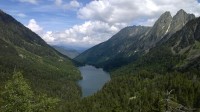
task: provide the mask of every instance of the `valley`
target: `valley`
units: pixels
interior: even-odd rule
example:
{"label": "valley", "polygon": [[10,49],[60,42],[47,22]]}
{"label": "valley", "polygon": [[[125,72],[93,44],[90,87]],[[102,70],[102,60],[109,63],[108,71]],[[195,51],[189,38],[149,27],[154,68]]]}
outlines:
{"label": "valley", "polygon": [[[98,27],[101,22],[96,22],[95,27],[83,28],[85,26],[91,26],[92,22],[86,22],[82,27],[76,26],[63,32],[48,32],[52,35],[44,35],[44,30],[37,34],[32,30],[18,21],[12,16],[1,10],[0,11],[0,111],[3,112],[200,112],[200,17],[195,17],[195,15],[187,12],[180,8],[176,13],[167,11],[163,11],[151,26],[140,25],[126,26],[117,31],[117,27],[112,26],[112,32],[119,31],[105,41],[97,36],[98,41],[90,38],[84,35],[86,33],[93,35],[94,31],[99,29],[103,32],[105,37],[107,32]],[[73,48],[66,48],[66,46],[70,46],[82,43],[82,45],[77,45],[78,48],[84,47],[78,51]],[[86,46],[93,46],[85,51]],[[97,28],[93,31],[87,31],[93,28]],[[110,24],[103,24],[107,28]],[[81,35],[83,39],[81,37],[75,38],[77,35]],[[63,46],[66,41],[69,45]],[[40,26],[33,25],[35,28]],[[46,41],[42,39],[48,38]]]}
{"label": "valley", "polygon": [[[145,31],[140,26],[126,27],[107,41],[99,44],[84,52],[74,59],[77,61],[102,67],[111,73],[111,81],[104,86],[103,89],[93,96],[86,98],[79,102],[80,105],[74,107],[71,109],[87,111],[91,110],[99,112],[103,111],[108,112],[114,111],[125,112],[153,112],[172,111],[177,112],[181,111],[186,112],[193,111],[199,111],[199,92],[198,88],[200,87],[199,82],[199,78],[198,51],[196,47],[198,46],[199,31],[199,18],[192,19],[195,15],[187,14],[184,10],[180,10],[174,17],[171,17],[169,12],[166,12],[157,20],[152,28],[147,28],[146,33],[138,34],[134,31]],[[171,18],[174,21],[178,21],[172,31],[168,33],[170,25],[169,24],[171,20],[167,20]],[[167,94],[171,95],[172,99],[165,99]],[[126,36],[132,33],[137,35],[128,37]],[[165,25],[169,27],[164,31],[160,30],[165,28]],[[177,20],[177,18],[184,19],[181,24],[181,20]],[[147,35],[152,32],[154,32],[151,36]],[[129,55],[126,53],[133,53]],[[174,25],[174,22],[170,23]]]}

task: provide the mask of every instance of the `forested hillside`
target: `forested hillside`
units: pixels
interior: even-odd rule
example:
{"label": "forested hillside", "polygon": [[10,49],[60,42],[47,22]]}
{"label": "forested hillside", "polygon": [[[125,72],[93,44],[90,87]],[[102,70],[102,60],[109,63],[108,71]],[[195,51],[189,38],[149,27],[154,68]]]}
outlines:
{"label": "forested hillside", "polygon": [[116,70],[111,72],[112,80],[104,86],[104,88],[96,94],[79,102],[75,102],[73,105],[69,105],[69,111],[74,111],[82,110],[85,112],[90,110],[98,112],[112,112],[110,111],[119,112],[163,112],[167,111],[178,112],[200,112],[200,83],[199,60],[199,44],[200,18],[197,18],[190,21],[180,30],[171,35],[166,41],[161,44],[159,44],[155,47],[150,49],[149,52],[142,56],[137,60]]}
{"label": "forested hillside", "polygon": [[[200,61],[200,18],[194,18],[194,15],[188,14],[181,9],[173,18],[169,12],[164,13],[156,22],[153,27],[134,26],[125,28],[115,35],[109,40],[94,47],[86,51],[75,59],[80,62],[95,65],[94,61],[98,63],[96,67],[104,67],[104,69],[111,70],[111,75],[112,79],[100,90],[92,96],[81,98],[81,93],[80,88],[76,83],[81,77],[80,73],[73,63],[72,60],[56,51],[51,47],[37,35],[10,16],[2,11],[0,11],[0,87],[0,110],[4,111],[45,112],[53,111],[58,112],[167,112],[200,112]],[[179,17],[181,21],[177,21]],[[103,57],[98,58],[99,55]],[[99,48],[100,51],[96,52]]]}
{"label": "forested hillside", "polygon": [[36,34],[27,28],[17,21],[12,17],[0,10],[0,78],[0,91],[4,91],[5,82],[11,78],[14,71],[19,71],[23,74],[25,79],[27,79],[31,86],[33,90],[36,94],[42,93],[52,97],[60,99],[62,101],[73,101],[81,97],[80,90],[75,81],[81,79],[80,73],[69,58],[59,53],[51,47],[43,40]]}
{"label": "forested hillside", "polygon": [[102,90],[96,94],[90,97],[84,99],[78,102],[75,102],[71,104],[67,105],[67,111],[72,112],[86,112],[90,111],[95,112],[163,112],[167,111],[180,112],[178,111],[187,112],[193,112],[191,111],[200,112],[200,85],[199,76],[191,76],[191,74],[170,73],[162,74],[150,73],[142,71],[140,73],[132,75],[124,74],[124,76],[116,77],[111,80],[112,81],[106,84]]}

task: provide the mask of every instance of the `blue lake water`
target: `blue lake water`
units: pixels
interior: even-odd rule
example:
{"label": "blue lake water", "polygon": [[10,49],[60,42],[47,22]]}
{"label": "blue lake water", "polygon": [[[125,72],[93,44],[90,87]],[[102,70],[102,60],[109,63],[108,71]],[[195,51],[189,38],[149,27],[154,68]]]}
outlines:
{"label": "blue lake water", "polygon": [[79,67],[79,69],[83,78],[82,80],[78,81],[78,83],[82,90],[82,97],[90,96],[91,95],[95,93],[103,87],[105,83],[109,81],[110,80],[110,76],[108,72],[102,71],[104,70],[100,68],[96,68],[93,66],[85,65],[87,66]]}

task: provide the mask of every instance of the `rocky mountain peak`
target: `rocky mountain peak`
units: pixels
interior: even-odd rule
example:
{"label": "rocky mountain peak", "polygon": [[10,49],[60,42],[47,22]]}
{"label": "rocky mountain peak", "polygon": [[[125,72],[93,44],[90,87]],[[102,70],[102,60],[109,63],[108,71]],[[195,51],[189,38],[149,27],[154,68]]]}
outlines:
{"label": "rocky mountain peak", "polygon": [[155,33],[157,37],[159,37],[164,34],[170,24],[172,20],[172,16],[171,16],[170,12],[166,11],[168,12],[163,13],[160,17],[155,23],[152,29],[152,32],[154,35]]}
{"label": "rocky mountain peak", "polygon": [[160,17],[160,18],[167,17],[171,17],[171,13],[168,11],[164,12]]}
{"label": "rocky mountain peak", "polygon": [[176,15],[188,14],[182,9],[180,9],[177,13]]}
{"label": "rocky mountain peak", "polygon": [[[190,20],[195,18],[195,16],[196,15],[187,13],[182,9],[180,10],[179,10],[173,18],[173,20],[176,19],[181,19],[185,21],[186,22]],[[182,22],[183,22],[183,21],[182,20]],[[186,24],[186,23],[185,22],[185,24]]]}
{"label": "rocky mountain peak", "polygon": [[[125,63],[128,63],[127,59],[128,60],[134,60],[138,58],[138,56],[140,56],[144,54],[149,52],[150,49],[165,42],[177,31],[183,28],[184,25],[189,21],[194,18],[195,18],[193,14],[188,14],[183,10],[181,10],[177,12],[177,14],[173,17],[172,17],[170,12],[168,11],[162,14],[152,27],[136,26],[132,26],[124,28],[107,41],[95,46],[92,48],[83,53],[77,57],[75,59],[80,62],[87,63],[94,65],[103,67],[107,69],[111,69],[113,67],[119,67]],[[199,31],[195,34],[199,35]],[[120,59],[120,63],[119,65],[119,61]]]}
{"label": "rocky mountain peak", "polygon": [[173,15],[173,18],[165,34],[166,36],[163,38],[162,39],[159,43],[160,44],[166,41],[170,38],[172,34],[176,33],[178,31],[184,27],[187,22],[195,18],[196,17],[192,14],[189,14],[182,9],[178,11],[174,17]]}
{"label": "rocky mountain peak", "polygon": [[163,13],[155,23],[152,28],[145,40],[148,42],[146,43],[154,43],[160,40],[166,33],[171,23],[172,19],[171,13],[168,11],[164,13]]}
{"label": "rocky mountain peak", "polygon": [[170,26],[171,26],[169,30],[170,33],[174,33],[179,30],[189,21],[195,18],[196,17],[192,14],[190,14],[186,13],[182,8],[181,10],[179,10],[173,18]]}
{"label": "rocky mountain peak", "polygon": [[163,13],[156,22],[155,21],[154,27],[160,24],[164,24],[168,22],[168,21],[172,19],[171,13],[168,11],[164,13]]}

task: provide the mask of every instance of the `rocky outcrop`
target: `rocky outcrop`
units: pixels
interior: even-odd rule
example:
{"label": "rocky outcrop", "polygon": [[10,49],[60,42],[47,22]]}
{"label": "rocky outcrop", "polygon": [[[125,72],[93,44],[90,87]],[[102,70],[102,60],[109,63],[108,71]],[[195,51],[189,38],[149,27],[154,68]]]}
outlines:
{"label": "rocky outcrop", "polygon": [[181,10],[177,12],[177,13],[173,18],[171,15],[168,11],[162,14],[152,27],[137,26],[127,27],[123,29],[112,37],[107,41],[95,46],[92,48],[82,53],[82,54],[75,58],[77,61],[85,63],[90,64],[108,69],[123,66],[121,65],[126,64],[132,62],[143,55],[143,54],[148,53],[150,49],[167,41],[171,36],[172,35],[184,27],[185,24],[196,17],[192,14],[189,14],[185,12],[185,11],[181,9]]}

